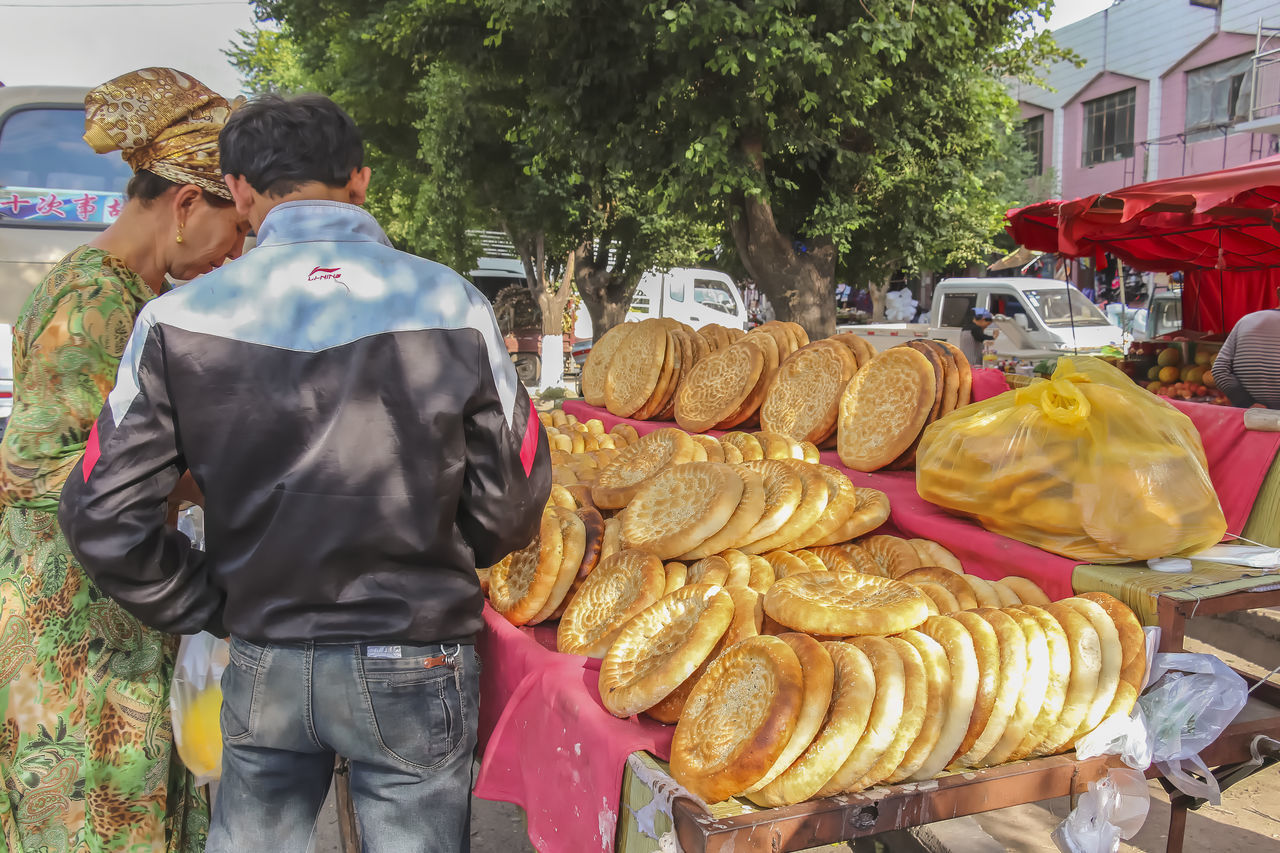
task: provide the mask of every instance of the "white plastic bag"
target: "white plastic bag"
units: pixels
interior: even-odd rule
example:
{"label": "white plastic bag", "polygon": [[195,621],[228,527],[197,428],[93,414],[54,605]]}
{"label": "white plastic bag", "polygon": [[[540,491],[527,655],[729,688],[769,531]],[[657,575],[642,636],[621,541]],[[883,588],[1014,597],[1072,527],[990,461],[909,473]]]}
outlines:
{"label": "white plastic bag", "polygon": [[1147,816],[1150,804],[1150,794],[1143,772],[1113,767],[1104,779],[1089,783],[1088,791],[1080,796],[1077,806],[1054,831],[1051,837],[1061,853],[1114,853],[1119,847],[1120,840],[1130,838],[1140,830]]}
{"label": "white plastic bag", "polygon": [[[1152,664],[1151,687],[1138,699],[1138,707],[1145,716],[1152,740],[1152,760],[1166,777],[1185,794],[1205,799],[1215,806],[1220,803],[1220,790],[1216,781],[1197,754],[1216,739],[1247,703],[1248,689],[1245,680],[1214,655],[1187,653],[1157,654]],[[1188,766],[1197,770],[1204,780],[1194,778],[1185,771]]]}
{"label": "white plastic bag", "polygon": [[219,718],[222,698],[220,682],[222,674],[229,662],[229,647],[228,642],[203,632],[197,635],[182,637],[171,686],[170,701],[175,745],[183,762],[195,777],[198,786],[220,779],[222,743]]}

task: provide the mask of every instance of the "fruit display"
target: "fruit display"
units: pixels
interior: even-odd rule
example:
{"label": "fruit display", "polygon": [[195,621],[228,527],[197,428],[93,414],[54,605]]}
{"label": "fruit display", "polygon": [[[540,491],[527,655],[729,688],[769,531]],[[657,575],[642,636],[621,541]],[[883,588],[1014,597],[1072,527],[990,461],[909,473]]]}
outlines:
{"label": "fruit display", "polygon": [[1149,341],[1136,343],[1131,347],[1129,359],[1118,366],[1136,382],[1155,394],[1164,397],[1220,405],[1229,405],[1229,399],[1216,387],[1211,368],[1222,343],[1203,341],[1191,342],[1187,341],[1175,342]]}
{"label": "fruit display", "polygon": [[1076,559],[1091,562],[1128,562],[1201,549],[1220,542],[1227,526],[1209,474],[1201,437],[1188,416],[1140,391],[1117,369],[1091,358],[1061,358],[1051,381],[1036,383],[970,407],[945,424],[927,431],[917,453],[917,490],[921,497],[950,511],[977,519],[988,530]]}

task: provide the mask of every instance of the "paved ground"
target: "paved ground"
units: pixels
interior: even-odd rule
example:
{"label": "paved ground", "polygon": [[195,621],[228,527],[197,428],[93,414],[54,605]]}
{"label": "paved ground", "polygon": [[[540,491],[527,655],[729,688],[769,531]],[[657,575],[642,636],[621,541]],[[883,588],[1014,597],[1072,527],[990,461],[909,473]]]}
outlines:
{"label": "paved ground", "polygon": [[[1057,853],[1049,834],[1068,814],[1071,804],[1064,798],[936,824],[910,832],[895,833],[851,845],[856,853],[992,853],[1002,850]],[[1257,853],[1280,849],[1280,770],[1274,767],[1228,790],[1220,807],[1207,806],[1188,815],[1186,850],[1211,850],[1215,853]],[[1190,623],[1188,650],[1215,653],[1242,670],[1262,674],[1280,663],[1280,611],[1255,611],[1232,619],[1203,619]],[[525,833],[523,812],[516,806],[473,799],[472,853],[533,853]],[[1151,813],[1141,833],[1120,847],[1122,853],[1160,853],[1165,850],[1169,800],[1160,785],[1150,784],[1153,799]],[[335,809],[330,801],[323,810],[314,853],[340,853]],[[822,850],[848,849],[843,845]]]}

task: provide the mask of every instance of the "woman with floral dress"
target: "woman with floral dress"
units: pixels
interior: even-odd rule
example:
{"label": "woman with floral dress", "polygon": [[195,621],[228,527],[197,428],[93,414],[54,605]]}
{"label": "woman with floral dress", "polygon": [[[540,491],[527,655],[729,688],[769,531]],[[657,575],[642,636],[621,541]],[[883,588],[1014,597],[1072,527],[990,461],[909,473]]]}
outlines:
{"label": "woman with floral dress", "polygon": [[[62,484],[84,450],[89,432],[113,386],[122,352],[142,305],[167,289],[166,276],[189,280],[240,254],[246,229],[218,173],[217,139],[232,107],[197,81],[172,69],[149,68],[127,74],[93,90],[86,98],[86,141],[99,153],[119,150],[134,170],[125,207],[113,226],[60,261],[31,295],[14,329],[14,410],[0,446],[0,785],[0,846],[14,853],[70,853],[108,851],[203,852],[209,806],[174,751],[168,697],[178,638],[145,627],[95,588],[69,551],[56,520]],[[199,498],[194,486],[186,480],[170,500]]]}

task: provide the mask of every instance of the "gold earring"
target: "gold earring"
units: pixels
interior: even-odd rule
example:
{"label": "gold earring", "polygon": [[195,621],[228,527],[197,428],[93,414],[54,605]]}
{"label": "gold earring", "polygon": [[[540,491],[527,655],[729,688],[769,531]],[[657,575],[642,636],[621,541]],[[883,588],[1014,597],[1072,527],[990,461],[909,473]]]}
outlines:
{"label": "gold earring", "polygon": [[179,223],[177,230],[176,243],[181,244],[183,243],[182,229],[182,225]]}

